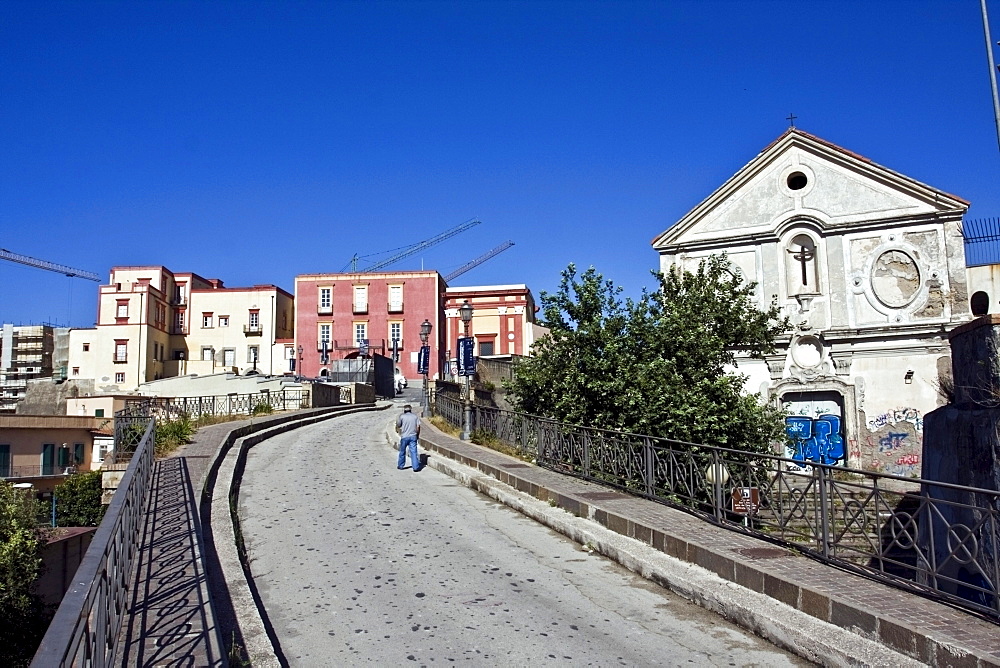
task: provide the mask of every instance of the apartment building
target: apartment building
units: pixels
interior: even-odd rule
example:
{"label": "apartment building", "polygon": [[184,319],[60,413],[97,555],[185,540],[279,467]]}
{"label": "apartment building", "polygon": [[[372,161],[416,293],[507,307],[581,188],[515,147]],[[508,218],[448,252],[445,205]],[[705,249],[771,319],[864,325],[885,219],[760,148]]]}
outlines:
{"label": "apartment building", "polygon": [[[375,353],[396,358],[398,367],[407,378],[417,378],[417,355],[421,345],[420,328],[425,319],[431,323],[430,344],[432,348],[432,360],[438,359],[444,339],[441,315],[441,298],[446,286],[438,271],[310,274],[297,276],[295,280],[296,342],[286,355],[298,358],[300,374],[310,377],[322,377],[331,371],[333,360],[353,358]],[[431,377],[436,372],[432,363]]]}
{"label": "apartment building", "polygon": [[86,416],[38,416],[0,415],[0,478],[12,482],[30,482],[38,492],[49,491],[75,471],[87,471],[99,468],[105,456],[113,447],[113,427],[108,419]]}
{"label": "apartment building", "polygon": [[162,266],[113,267],[109,283],[99,287],[97,324],[95,328],[72,330],[70,334],[67,376],[72,379],[93,378],[96,391],[108,393],[134,390],[143,383],[161,378],[192,374],[231,373],[280,373],[288,369],[282,359],[284,346],[278,342],[294,336],[294,300],[291,294],[272,284],[228,288],[218,279],[206,279],[194,273],[175,273]]}
{"label": "apartment building", "polygon": [[10,324],[4,324],[0,333],[0,413],[14,413],[17,403],[24,398],[28,381],[32,379],[51,377],[53,372],[54,328],[47,325],[17,326]]}

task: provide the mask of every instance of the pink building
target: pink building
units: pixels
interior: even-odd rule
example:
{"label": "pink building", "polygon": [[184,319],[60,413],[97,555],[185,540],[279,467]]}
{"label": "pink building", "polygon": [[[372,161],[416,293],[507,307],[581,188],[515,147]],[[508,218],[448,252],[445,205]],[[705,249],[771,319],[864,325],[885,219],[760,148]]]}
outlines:
{"label": "pink building", "polygon": [[295,280],[296,312],[296,353],[300,355],[298,373],[308,377],[320,377],[330,370],[332,360],[358,357],[367,345],[368,352],[393,357],[393,340],[398,350],[398,367],[408,379],[420,378],[417,372],[417,356],[421,345],[420,326],[426,319],[433,325],[430,336],[431,354],[430,378],[436,378],[444,337],[441,305],[446,286],[438,272],[430,271],[310,274],[297,276]]}

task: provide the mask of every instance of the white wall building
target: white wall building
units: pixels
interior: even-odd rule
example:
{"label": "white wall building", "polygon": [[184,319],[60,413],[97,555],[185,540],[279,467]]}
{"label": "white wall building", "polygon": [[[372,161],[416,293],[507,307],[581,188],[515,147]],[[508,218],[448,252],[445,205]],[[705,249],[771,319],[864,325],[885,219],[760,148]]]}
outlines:
{"label": "white wall building", "polygon": [[653,242],[664,272],[674,263],[689,269],[707,255],[726,252],[743,276],[758,283],[758,299],[763,308],[776,298],[795,328],[781,343],[778,352],[764,361],[739,359],[739,371],[749,375],[747,390],[764,394],[784,406],[791,416],[786,422],[788,433],[798,437],[789,453],[804,461],[821,461],[906,476],[919,474],[923,415],[942,404],[941,377],[951,372],[947,331],[970,318],[961,223],[969,202],[921,183],[792,127]]}

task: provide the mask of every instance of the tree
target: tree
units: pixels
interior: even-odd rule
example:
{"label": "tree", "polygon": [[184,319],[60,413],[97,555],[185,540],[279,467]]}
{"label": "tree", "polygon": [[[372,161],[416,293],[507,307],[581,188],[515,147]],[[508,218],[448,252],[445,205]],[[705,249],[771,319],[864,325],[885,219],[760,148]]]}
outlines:
{"label": "tree", "polygon": [[55,488],[57,520],[58,526],[69,527],[93,527],[98,526],[103,518],[106,507],[102,503],[102,474],[99,470],[71,475],[62,483]]}
{"label": "tree", "polygon": [[41,620],[41,605],[33,590],[41,565],[40,551],[42,538],[37,526],[40,508],[32,493],[15,488],[9,483],[0,480],[0,665],[26,665],[35,650],[44,630]]}
{"label": "tree", "polygon": [[783,433],[780,411],[741,391],[746,377],[736,372],[736,350],[756,358],[773,351],[775,338],[790,327],[774,302],[764,311],[754,302],[755,284],[745,282],[725,255],[706,257],[694,273],[673,267],[665,274],[655,273],[659,289],[652,293],[644,291],[639,299],[620,301],[621,290],[591,267],[580,276],[572,263],[564,272],[556,294],[541,293],[543,323],[551,332],[536,343],[533,356],[518,364],[508,389],[518,410],[578,424],[652,435],[693,443],[717,445],[763,452]]}

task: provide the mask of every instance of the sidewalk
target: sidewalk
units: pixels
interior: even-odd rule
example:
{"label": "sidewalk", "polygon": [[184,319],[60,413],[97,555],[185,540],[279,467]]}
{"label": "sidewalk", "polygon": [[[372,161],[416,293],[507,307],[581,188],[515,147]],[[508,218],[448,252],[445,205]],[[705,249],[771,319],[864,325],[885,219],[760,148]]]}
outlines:
{"label": "sidewalk", "polygon": [[[865,665],[879,660],[851,654],[840,629],[875,648],[884,647],[928,665],[983,668],[1000,666],[1000,626],[946,605],[826,565],[771,543],[714,526],[682,511],[543,469],[491,450],[447,436],[426,422],[420,438],[421,451],[429,453],[428,465],[457,478],[470,487],[515,507],[523,504],[515,495],[497,488],[506,487],[544,502],[544,510],[527,513],[583,543],[580,533],[588,530],[573,527],[562,515],[589,519],[617,535],[636,539],[635,547],[622,547],[619,540],[595,538],[591,546],[634,571],[684,595],[779,644],[797,643],[813,661]],[[697,565],[722,580],[713,586],[690,568]],[[801,628],[816,620],[819,632],[832,634],[826,641]],[[474,471],[462,472],[448,459]],[[663,558],[661,568],[648,565]],[[651,554],[642,557],[644,546]],[[387,432],[390,443],[395,435]]]}
{"label": "sidewalk", "polygon": [[313,409],[265,417],[228,422],[200,428],[189,443],[181,447],[170,456],[155,462],[134,580],[135,586],[130,593],[122,627],[116,664],[120,666],[227,666],[226,649],[235,642],[239,646],[240,637],[224,637],[220,629],[236,629],[235,615],[224,587],[220,588],[211,572],[216,562],[212,540],[203,535],[201,518],[203,491],[215,464],[237,437],[268,427],[337,409]]}

